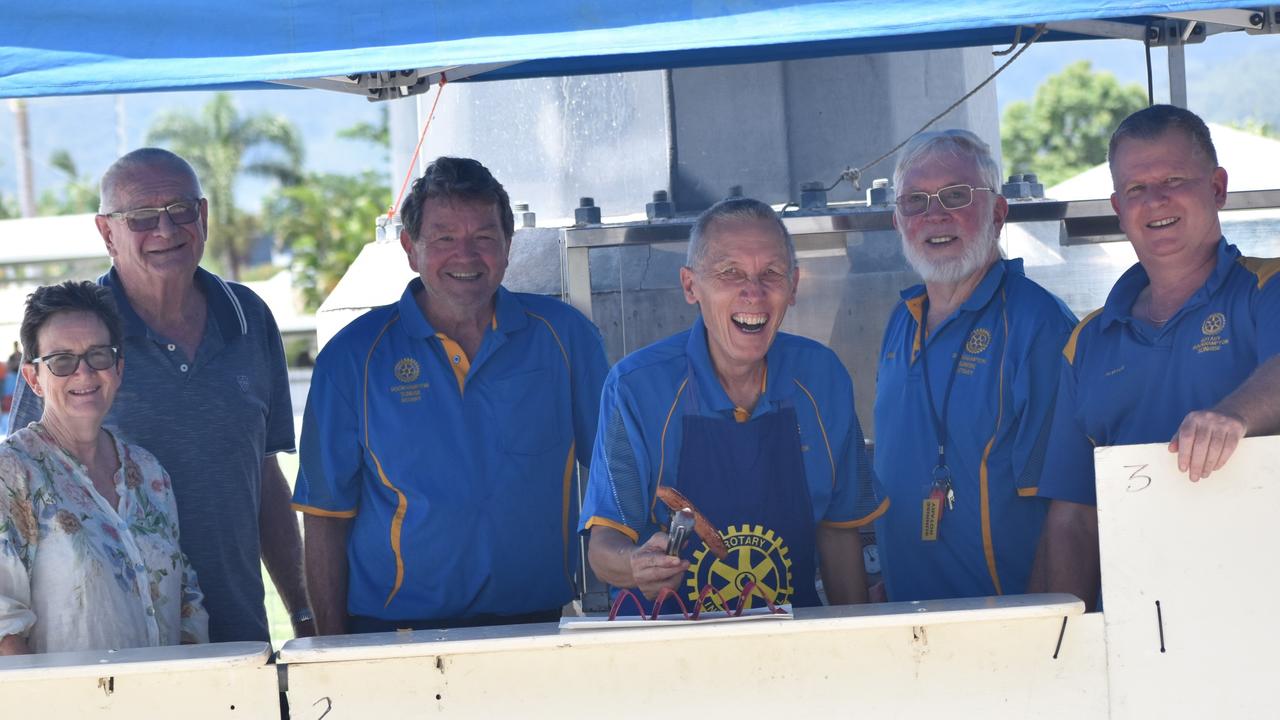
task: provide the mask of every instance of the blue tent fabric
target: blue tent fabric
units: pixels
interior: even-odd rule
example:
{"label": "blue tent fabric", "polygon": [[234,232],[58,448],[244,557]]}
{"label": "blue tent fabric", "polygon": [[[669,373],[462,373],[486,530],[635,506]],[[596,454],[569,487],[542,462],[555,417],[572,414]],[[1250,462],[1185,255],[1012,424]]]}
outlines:
{"label": "blue tent fabric", "polygon": [[[918,49],[1008,44],[1017,25],[1095,19],[1138,22],[1163,13],[1237,7],[1239,2],[1031,0],[1012,3],[1002,0],[888,2],[884,0],[545,0],[518,3],[511,0],[201,0],[135,0],[125,3],[90,0],[0,0],[0,98],[219,87],[390,70],[510,63],[473,80],[624,71]],[[1042,41],[1080,38],[1069,33],[1051,32]]]}

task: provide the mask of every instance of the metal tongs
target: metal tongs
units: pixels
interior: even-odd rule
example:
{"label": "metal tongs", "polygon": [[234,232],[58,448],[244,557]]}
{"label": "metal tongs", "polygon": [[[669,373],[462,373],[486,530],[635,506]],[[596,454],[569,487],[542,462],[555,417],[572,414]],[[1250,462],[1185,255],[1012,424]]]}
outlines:
{"label": "metal tongs", "polygon": [[695,521],[693,511],[689,508],[685,508],[672,514],[668,532],[669,536],[666,552],[668,556],[677,556],[685,543],[693,532]]}

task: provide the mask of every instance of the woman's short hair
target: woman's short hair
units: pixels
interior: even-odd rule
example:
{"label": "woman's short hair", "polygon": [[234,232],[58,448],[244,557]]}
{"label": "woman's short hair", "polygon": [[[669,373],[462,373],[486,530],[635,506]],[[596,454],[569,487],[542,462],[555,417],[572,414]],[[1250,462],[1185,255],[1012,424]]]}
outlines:
{"label": "woman's short hair", "polygon": [[439,157],[428,166],[422,177],[415,180],[410,191],[402,202],[400,213],[404,228],[413,241],[418,239],[423,220],[425,202],[429,199],[445,199],[492,204],[497,207],[504,236],[509,243],[514,235],[514,217],[508,193],[484,165],[471,158]]}
{"label": "woman's short hair", "polygon": [[49,319],[61,313],[84,312],[97,316],[107,329],[111,345],[121,349],[123,332],[121,319],[112,293],[109,289],[91,281],[66,281],[58,284],[39,287],[28,296],[20,329],[20,337],[24,353],[24,361],[29,362],[40,355],[38,344],[38,333]]}

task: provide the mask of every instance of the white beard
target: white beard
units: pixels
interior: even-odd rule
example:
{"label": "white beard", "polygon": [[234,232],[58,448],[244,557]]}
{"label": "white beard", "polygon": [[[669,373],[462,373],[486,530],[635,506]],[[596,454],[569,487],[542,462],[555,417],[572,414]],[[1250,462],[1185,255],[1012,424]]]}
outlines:
{"label": "white beard", "polygon": [[925,282],[957,283],[967,278],[977,271],[986,267],[997,253],[998,238],[994,226],[987,225],[982,237],[967,246],[959,259],[942,262],[935,262],[928,257],[926,252],[904,239],[902,245],[904,254],[908,262]]}

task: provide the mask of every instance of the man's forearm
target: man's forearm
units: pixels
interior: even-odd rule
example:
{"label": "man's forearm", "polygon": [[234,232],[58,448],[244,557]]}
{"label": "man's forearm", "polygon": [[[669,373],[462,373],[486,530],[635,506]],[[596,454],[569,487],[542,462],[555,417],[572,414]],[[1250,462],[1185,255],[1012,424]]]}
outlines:
{"label": "man's forearm", "polygon": [[830,605],[842,605],[868,602],[868,592],[862,554],[861,538],[858,528],[838,528],[820,524],[817,529],[817,541],[823,586]]}
{"label": "man's forearm", "polygon": [[306,538],[306,570],[307,584],[318,635],[346,634],[347,630],[347,598],[348,580],[347,539],[351,521],[347,518],[324,517],[307,514],[303,516]]}
{"label": "man's forearm", "polygon": [[1280,355],[1272,358],[1261,365],[1234,391],[1220,402],[1213,410],[1242,418],[1249,436],[1268,435],[1280,432]]}
{"label": "man's forearm", "polygon": [[595,527],[591,531],[588,549],[588,560],[592,570],[598,578],[614,587],[625,588],[635,587],[636,583],[632,570],[630,555],[637,548],[630,538],[618,531],[607,527]]}
{"label": "man's forearm", "polygon": [[286,608],[291,615],[309,607],[303,571],[302,543],[296,515],[291,506],[291,492],[275,456],[264,458],[262,469],[262,491],[259,520],[259,526],[262,560]]}
{"label": "man's forearm", "polygon": [[1084,601],[1089,612],[1096,609],[1100,578],[1097,514],[1093,506],[1054,500],[1050,506],[1032,570],[1029,592],[1060,592],[1072,594]]}

